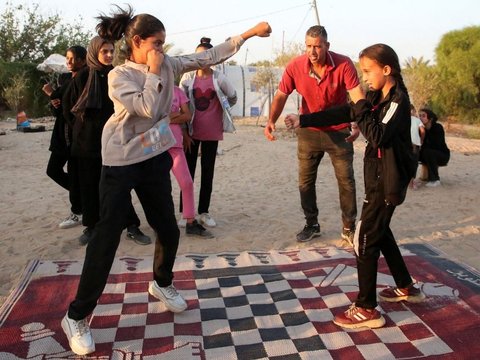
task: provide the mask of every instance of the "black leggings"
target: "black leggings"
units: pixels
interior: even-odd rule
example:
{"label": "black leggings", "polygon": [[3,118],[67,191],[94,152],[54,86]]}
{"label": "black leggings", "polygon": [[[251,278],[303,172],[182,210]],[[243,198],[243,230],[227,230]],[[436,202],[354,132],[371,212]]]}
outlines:
{"label": "black leggings", "polygon": [[[194,139],[194,142],[191,146],[191,151],[186,153],[186,157],[190,173],[193,180],[195,179],[195,173],[198,155],[200,146],[201,146],[201,180],[198,207],[198,214],[208,213],[210,204],[213,187],[213,183],[215,164],[218,146],[218,141],[202,141]],[[182,197],[180,193],[180,212],[183,212]]]}
{"label": "black leggings", "polygon": [[[75,214],[82,214],[81,193],[80,191],[78,171],[78,163],[76,159],[62,153],[53,151],[51,154],[47,165],[46,174],[59,185],[68,191],[69,191],[69,198],[71,205],[71,212]],[[64,171],[65,164],[67,164],[67,172]]]}

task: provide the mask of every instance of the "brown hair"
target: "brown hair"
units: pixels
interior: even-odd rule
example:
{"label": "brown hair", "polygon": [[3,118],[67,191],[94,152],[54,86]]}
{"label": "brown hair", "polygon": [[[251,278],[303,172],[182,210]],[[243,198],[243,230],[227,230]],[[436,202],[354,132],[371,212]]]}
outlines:
{"label": "brown hair", "polygon": [[161,31],[165,31],[165,27],[161,21],[155,17],[149,14],[145,14],[133,15],[133,8],[129,5],[125,10],[116,5],[117,12],[109,16],[102,14],[97,17],[100,21],[96,27],[97,32],[102,38],[109,39],[116,41],[124,37],[127,49],[127,54],[131,54],[132,42],[132,38],[137,34],[141,39],[145,39]]}
{"label": "brown hair", "polygon": [[388,45],[379,43],[370,46],[362,50],[359,55],[359,58],[366,57],[376,62],[382,66],[390,66],[392,70],[391,74],[396,80],[398,85],[409,99],[408,91],[406,87],[401,73],[401,69],[398,56],[394,50]]}

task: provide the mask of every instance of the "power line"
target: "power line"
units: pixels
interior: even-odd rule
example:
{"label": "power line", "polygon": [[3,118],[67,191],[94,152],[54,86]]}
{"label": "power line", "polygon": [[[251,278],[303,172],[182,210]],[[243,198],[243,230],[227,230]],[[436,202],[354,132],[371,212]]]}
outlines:
{"label": "power line", "polygon": [[204,30],[210,29],[227,25],[235,23],[238,23],[254,19],[284,12],[307,5],[311,5],[311,3],[305,3],[303,4],[284,9],[264,14],[260,15],[257,15],[253,17],[241,19],[242,20],[230,21],[226,23],[225,23],[199,28],[189,30],[173,33],[169,33],[169,36],[182,34]]}
{"label": "power line", "polygon": [[296,37],[301,28],[302,28],[305,21],[311,10],[311,6],[307,11],[303,19],[292,38],[291,38],[290,42],[292,42]]}

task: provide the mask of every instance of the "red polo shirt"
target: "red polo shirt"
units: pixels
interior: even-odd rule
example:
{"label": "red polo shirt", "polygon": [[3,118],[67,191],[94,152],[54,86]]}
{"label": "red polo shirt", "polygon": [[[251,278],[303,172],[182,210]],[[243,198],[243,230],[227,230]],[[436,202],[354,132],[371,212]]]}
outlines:
{"label": "red polo shirt", "polygon": [[[289,96],[295,89],[302,97],[302,104],[300,110],[300,114],[307,114],[327,109],[334,106],[343,105],[347,103],[348,90],[352,89],[359,85],[359,81],[355,67],[353,63],[348,57],[328,51],[327,56],[327,67],[324,75],[321,80],[311,74],[310,62],[306,54],[297,57],[289,62],[282,76],[278,89]],[[342,129],[349,126],[350,119],[345,119],[345,123],[333,126],[314,128],[324,131],[333,131]]]}

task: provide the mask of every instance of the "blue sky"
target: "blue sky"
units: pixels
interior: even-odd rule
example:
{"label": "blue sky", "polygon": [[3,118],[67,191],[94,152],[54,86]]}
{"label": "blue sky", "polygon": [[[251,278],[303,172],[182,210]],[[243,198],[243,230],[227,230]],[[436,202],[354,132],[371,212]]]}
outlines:
{"label": "blue sky", "polygon": [[[449,31],[461,29],[467,26],[480,25],[480,0],[457,0],[453,1],[439,0],[327,0],[316,0],[320,22],[327,30],[332,50],[349,56],[355,61],[360,50],[374,43],[383,42],[393,47],[397,52],[402,63],[410,57],[422,58],[434,61],[434,51],[442,36]],[[290,42],[303,42],[305,32],[309,26],[317,24],[311,0],[226,0],[222,1],[176,0],[160,1],[143,0],[130,2],[136,13],[149,13],[159,18],[164,24],[167,30],[167,42],[175,44],[173,50],[185,53],[193,52],[201,37],[206,36],[211,37],[213,45],[221,42],[228,36],[238,34],[260,21],[265,20],[271,24],[273,31],[272,36],[267,39],[254,38],[248,41],[234,58],[240,64],[249,63],[262,60],[272,60],[279,51]],[[78,15],[82,15],[84,27],[93,29],[96,23],[94,17],[101,12],[109,14],[113,0],[84,0],[76,1],[74,6],[64,0],[8,0],[12,4],[40,4],[40,11],[45,15],[56,13],[62,15],[65,21],[78,21]],[[7,0],[1,0],[0,13],[5,8]],[[123,6],[125,1],[116,3]]]}

